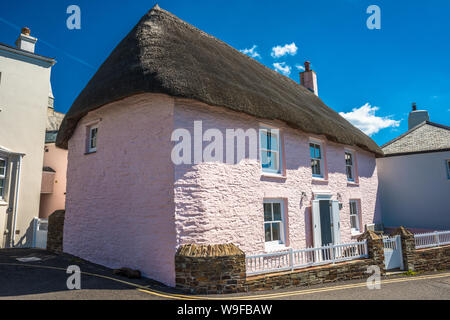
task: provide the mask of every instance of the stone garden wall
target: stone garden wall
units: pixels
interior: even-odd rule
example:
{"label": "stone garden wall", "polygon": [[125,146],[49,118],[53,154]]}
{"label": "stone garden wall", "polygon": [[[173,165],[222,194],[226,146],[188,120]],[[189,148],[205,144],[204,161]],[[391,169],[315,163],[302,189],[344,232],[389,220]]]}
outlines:
{"label": "stone garden wall", "polygon": [[369,230],[357,240],[367,240],[369,258],[300,269],[289,272],[280,272],[246,277],[245,253],[233,244],[217,245],[184,245],[179,248],[175,257],[176,275],[176,287],[189,293],[202,294],[230,293],[267,290],[297,286],[304,286],[344,280],[368,278],[367,267],[374,265],[378,266],[384,275],[384,258],[382,238]]}
{"label": "stone garden wall", "polygon": [[450,269],[450,245],[419,249],[415,248],[414,234],[403,227],[399,227],[394,233],[401,236],[404,265],[406,270],[415,271],[433,271]]}

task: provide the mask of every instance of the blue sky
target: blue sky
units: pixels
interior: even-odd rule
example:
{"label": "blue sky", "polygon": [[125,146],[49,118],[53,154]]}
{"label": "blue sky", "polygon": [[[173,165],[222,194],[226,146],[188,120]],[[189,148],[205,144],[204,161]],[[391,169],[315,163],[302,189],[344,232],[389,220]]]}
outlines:
{"label": "blue sky", "polygon": [[[184,20],[224,41],[239,50],[252,49],[260,55],[255,58],[272,69],[277,62],[286,72],[286,66],[291,67],[290,78],[299,82],[298,65],[303,65],[304,60],[309,60],[318,76],[319,95],[327,105],[346,116],[370,133],[373,139],[380,145],[394,138],[407,130],[407,118],[413,102],[429,111],[431,121],[450,126],[450,0],[409,1],[321,0],[316,1],[214,0],[159,0],[159,5]],[[65,113],[97,69],[118,43],[156,2],[133,0],[126,1],[102,0],[41,1],[23,0],[19,2],[2,1],[0,5],[0,42],[12,45],[15,41],[20,27],[27,25],[38,39],[36,53],[55,58],[58,62],[53,69],[52,80],[56,109]],[[66,27],[67,7],[74,4],[81,8],[81,30],[70,30]],[[381,30],[370,30],[366,27],[367,7],[374,4],[381,8]],[[272,57],[273,48],[278,46],[285,56]]]}

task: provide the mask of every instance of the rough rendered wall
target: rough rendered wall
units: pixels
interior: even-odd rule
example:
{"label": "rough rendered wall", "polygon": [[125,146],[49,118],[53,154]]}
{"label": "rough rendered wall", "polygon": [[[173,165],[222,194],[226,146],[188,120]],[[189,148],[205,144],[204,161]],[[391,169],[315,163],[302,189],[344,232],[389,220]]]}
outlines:
{"label": "rough rendered wall", "polygon": [[[247,159],[236,165],[229,165],[221,163],[204,163],[197,165],[175,165],[175,210],[177,237],[177,245],[190,243],[205,244],[233,243],[247,253],[258,253],[264,251],[263,217],[263,198],[284,198],[287,205],[286,234],[287,244],[295,248],[304,248],[312,245],[311,224],[311,201],[313,197],[312,191],[331,191],[335,200],[338,192],[342,195],[343,208],[340,212],[341,230],[341,240],[347,242],[357,238],[350,233],[349,199],[360,199],[362,210],[361,227],[380,216],[377,200],[377,175],[375,158],[372,154],[356,149],[356,154],[359,171],[359,185],[347,183],[344,158],[344,146],[328,142],[326,146],[328,173],[328,181],[323,182],[313,181],[310,167],[309,146],[309,136],[276,122],[265,121],[217,107],[210,107],[184,99],[176,99],[174,128],[187,128],[193,137],[193,125],[196,120],[203,120],[203,132],[210,128],[219,128],[225,137],[225,128],[238,129],[259,128],[260,121],[281,128],[284,139],[284,156],[287,174],[285,179],[265,177],[261,176],[260,164],[256,161]],[[306,192],[308,199],[302,202],[301,195],[302,191]]]}
{"label": "rough rendered wall", "polygon": [[[173,167],[170,161],[170,136],[172,132],[173,100],[167,96],[146,94],[132,97],[105,106],[89,114],[80,121],[74,134],[69,142],[66,213],[64,232],[64,251],[80,257],[112,268],[127,267],[141,270],[144,275],[170,285],[175,285],[174,255],[176,251],[175,238],[173,198]],[[98,128],[97,153],[86,154],[86,125],[100,119]]]}

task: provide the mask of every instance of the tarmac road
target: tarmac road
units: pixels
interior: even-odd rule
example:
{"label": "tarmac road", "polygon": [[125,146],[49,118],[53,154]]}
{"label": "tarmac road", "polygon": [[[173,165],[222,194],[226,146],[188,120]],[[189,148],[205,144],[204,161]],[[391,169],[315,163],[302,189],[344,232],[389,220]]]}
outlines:
{"label": "tarmac road", "polygon": [[[39,249],[1,249],[0,254],[0,299],[75,300],[162,300],[173,299],[180,300],[225,299],[241,300],[260,299],[317,300],[332,300],[341,299],[345,300],[402,299],[417,299],[421,300],[430,299],[450,300],[450,270],[445,272],[424,274],[413,276],[398,276],[383,278],[381,284],[381,289],[368,290],[364,281],[349,281],[316,286],[293,288],[255,293],[229,295],[197,296],[187,295],[149,279],[130,279],[114,275],[111,269],[90,263],[66,254],[58,255]],[[66,270],[69,265],[78,265],[81,270],[81,290],[69,290],[66,283],[68,278],[71,274],[67,274]],[[16,259],[24,257],[39,257],[41,261],[21,262]]]}

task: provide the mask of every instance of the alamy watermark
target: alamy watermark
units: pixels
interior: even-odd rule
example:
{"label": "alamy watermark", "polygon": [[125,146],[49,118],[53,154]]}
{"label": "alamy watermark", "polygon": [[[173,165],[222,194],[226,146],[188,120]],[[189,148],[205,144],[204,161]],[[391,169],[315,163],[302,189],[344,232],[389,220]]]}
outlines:
{"label": "alamy watermark", "polygon": [[261,133],[265,133],[265,138],[268,142],[270,151],[271,137],[279,137],[279,129],[258,129],[250,128],[246,130],[240,128],[220,130],[216,128],[210,128],[203,132],[203,122],[201,121],[194,121],[193,134],[188,129],[180,128],[174,130],[171,136],[171,141],[176,143],[173,148],[171,154],[172,161],[175,165],[188,164],[199,164],[203,162],[219,162],[229,164],[235,164],[246,158],[256,160],[258,159],[258,138]]}
{"label": "alamy watermark", "polygon": [[75,30],[73,29],[80,30],[81,28],[81,10],[79,6],[77,5],[71,5],[67,7],[66,13],[71,15],[67,18],[66,23],[66,25],[69,30]]}
{"label": "alamy watermark", "polygon": [[381,29],[381,10],[379,6],[375,5],[371,5],[367,8],[366,13],[371,15],[367,18],[366,24],[367,28],[371,30],[376,29]]}
{"label": "alamy watermark", "polygon": [[69,265],[66,271],[67,274],[71,274],[68,278],[66,282],[66,285],[69,290],[80,290],[81,288],[81,271],[79,266],[75,265]]}
{"label": "alamy watermark", "polygon": [[381,289],[381,271],[379,266],[375,265],[372,265],[367,267],[366,273],[370,274],[370,275],[366,281],[366,285],[369,290],[377,289]]}

